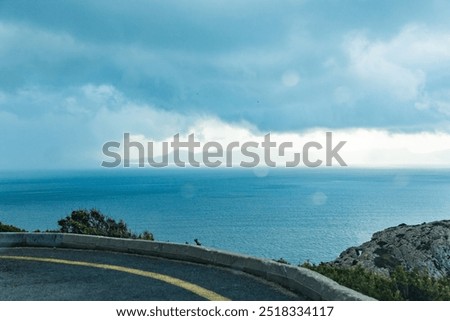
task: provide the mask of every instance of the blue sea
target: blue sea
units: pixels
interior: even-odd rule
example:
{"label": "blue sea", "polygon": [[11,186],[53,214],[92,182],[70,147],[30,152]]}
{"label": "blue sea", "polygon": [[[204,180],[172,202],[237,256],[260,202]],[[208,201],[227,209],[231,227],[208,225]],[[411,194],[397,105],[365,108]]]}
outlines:
{"label": "blue sea", "polygon": [[72,210],[95,208],[116,219],[123,219],[134,232],[151,231],[157,240],[192,244],[194,239],[198,239],[203,245],[256,256],[275,259],[283,258],[295,264],[308,260],[315,263],[334,259],[347,247],[357,245],[368,240],[374,232],[400,223],[413,224],[450,218],[450,170],[376,169],[280,169],[256,172],[252,170],[234,169],[124,169],[118,170],[84,171],[10,172],[0,173],[0,221],[30,230],[56,229],[58,220],[70,214]]}

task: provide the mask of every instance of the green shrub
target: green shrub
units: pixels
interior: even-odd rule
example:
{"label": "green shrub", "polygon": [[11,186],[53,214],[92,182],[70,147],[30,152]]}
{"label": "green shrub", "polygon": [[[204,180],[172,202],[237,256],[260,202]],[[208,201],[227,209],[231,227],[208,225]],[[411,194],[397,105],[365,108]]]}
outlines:
{"label": "green shrub", "polygon": [[154,238],[153,234],[148,231],[144,231],[143,233],[138,235],[137,238],[140,239],[153,241],[154,239]]}
{"label": "green shrub", "polygon": [[0,222],[0,232],[25,232],[25,230],[19,228],[11,225],[7,225]]}
{"label": "green shrub", "polygon": [[326,276],[343,285],[350,288],[379,300],[389,301],[396,300],[450,300],[450,277],[445,277],[437,279],[416,271],[409,272],[401,267],[397,267],[391,274],[390,277],[384,276],[365,269],[359,266],[348,268],[337,267],[324,263],[317,265],[313,265],[305,262],[302,266],[315,271]]}
{"label": "green shrub", "polygon": [[138,236],[130,231],[124,221],[120,220],[118,222],[111,218],[104,215],[99,211],[95,209],[89,211],[85,210],[77,210],[72,212],[71,215],[58,221],[60,228],[59,232],[68,233],[94,235],[122,238],[138,238],[148,240],[153,240],[153,234],[147,231],[144,232]]}

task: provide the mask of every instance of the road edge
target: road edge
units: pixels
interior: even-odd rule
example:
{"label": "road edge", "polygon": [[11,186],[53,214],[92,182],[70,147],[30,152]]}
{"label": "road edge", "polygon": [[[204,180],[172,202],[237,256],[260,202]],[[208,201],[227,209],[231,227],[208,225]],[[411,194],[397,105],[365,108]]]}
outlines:
{"label": "road edge", "polygon": [[0,247],[42,247],[99,250],[103,250],[152,256],[223,267],[245,272],[278,284],[294,292],[305,296],[313,300],[338,301],[374,301],[375,299],[343,286],[332,280],[318,273],[305,268],[284,264],[271,260],[253,257],[206,247],[165,242],[125,239],[97,236],[59,233],[7,233],[0,233]]}

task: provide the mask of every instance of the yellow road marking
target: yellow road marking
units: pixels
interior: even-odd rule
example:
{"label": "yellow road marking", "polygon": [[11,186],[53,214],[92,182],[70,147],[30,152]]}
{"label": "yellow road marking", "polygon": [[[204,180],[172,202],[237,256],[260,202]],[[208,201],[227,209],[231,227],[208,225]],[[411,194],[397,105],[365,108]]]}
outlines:
{"label": "yellow road marking", "polygon": [[81,266],[97,268],[117,271],[141,276],[158,280],[179,287],[196,294],[211,301],[228,301],[231,300],[214,292],[189,282],[163,274],[136,269],[113,265],[69,260],[49,258],[32,257],[22,256],[0,256],[0,259],[22,260],[27,261],[34,261],[70,265]]}

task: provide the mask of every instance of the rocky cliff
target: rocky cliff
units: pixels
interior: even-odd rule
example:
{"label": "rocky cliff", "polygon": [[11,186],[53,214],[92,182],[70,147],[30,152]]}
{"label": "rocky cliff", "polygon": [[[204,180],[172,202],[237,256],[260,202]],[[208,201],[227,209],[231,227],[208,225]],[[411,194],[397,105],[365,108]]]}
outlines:
{"label": "rocky cliff", "polygon": [[357,247],[352,247],[342,252],[336,260],[330,263],[337,266],[348,267],[359,265],[370,270],[387,275],[398,266],[402,266],[409,271],[416,269],[425,272],[434,277],[450,276],[450,220],[445,220],[417,225],[410,225],[402,224],[398,226],[389,228],[374,234],[371,240]]}

